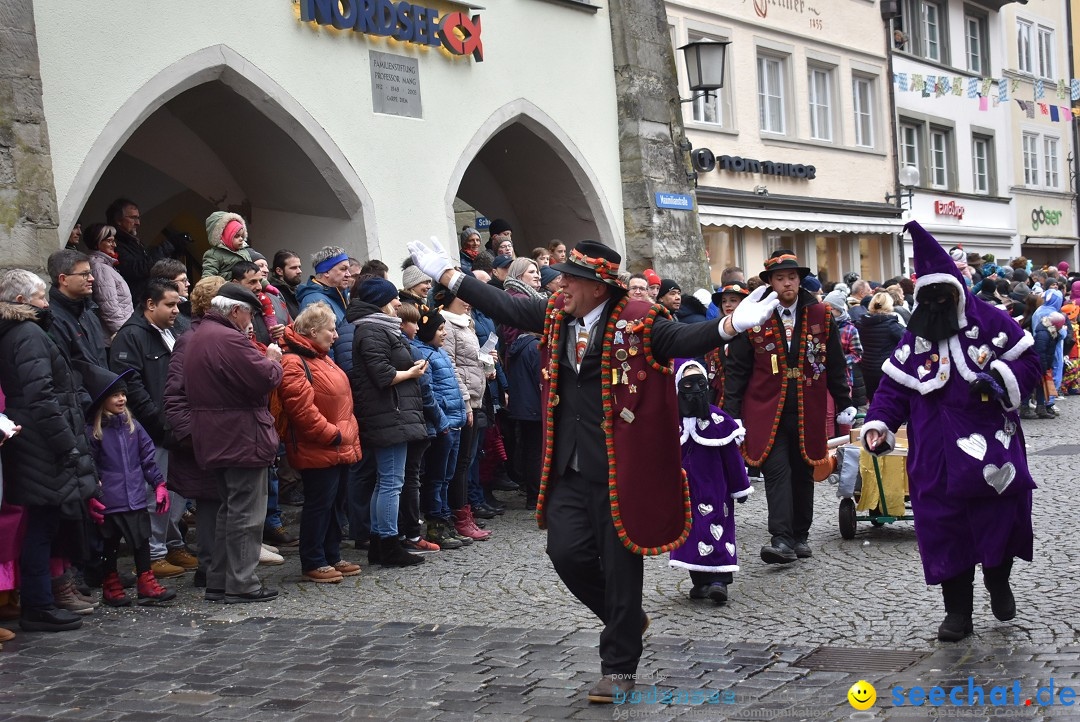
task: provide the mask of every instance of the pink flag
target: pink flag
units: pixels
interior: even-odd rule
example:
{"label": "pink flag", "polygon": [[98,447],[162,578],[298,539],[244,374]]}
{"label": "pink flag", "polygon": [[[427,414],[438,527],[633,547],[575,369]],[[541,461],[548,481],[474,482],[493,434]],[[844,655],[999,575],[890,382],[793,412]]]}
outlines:
{"label": "pink flag", "polygon": [[981,96],[979,99],[979,111],[987,111],[989,108],[989,98],[986,96]]}
{"label": "pink flag", "polygon": [[1072,122],[1072,114],[1070,109],[1065,106],[1060,107],[1062,117],[1065,122]]}

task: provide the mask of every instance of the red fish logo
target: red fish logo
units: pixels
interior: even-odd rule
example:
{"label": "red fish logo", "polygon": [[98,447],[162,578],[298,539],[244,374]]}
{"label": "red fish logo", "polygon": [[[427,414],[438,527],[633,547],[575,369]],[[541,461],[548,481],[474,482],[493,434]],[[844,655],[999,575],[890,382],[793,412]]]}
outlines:
{"label": "red fish logo", "polygon": [[[440,34],[443,44],[449,52],[458,55],[471,55],[478,62],[483,62],[483,47],[481,37],[481,19],[479,15],[475,15],[470,18],[465,13],[455,12],[443,17],[440,27]],[[459,30],[463,37],[459,37],[455,30]]]}

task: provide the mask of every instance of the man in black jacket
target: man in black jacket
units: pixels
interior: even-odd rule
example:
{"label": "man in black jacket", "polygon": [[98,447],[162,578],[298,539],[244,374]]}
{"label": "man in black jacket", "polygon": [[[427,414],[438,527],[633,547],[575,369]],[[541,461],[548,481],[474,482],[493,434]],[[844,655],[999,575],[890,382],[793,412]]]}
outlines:
{"label": "man in black jacket", "polygon": [[62,250],[54,253],[48,258],[47,268],[52,284],[48,294],[53,320],[49,333],[59,345],[70,363],[85,362],[108,369],[105,333],[96,312],[97,305],[91,300],[94,278],[90,269],[89,257],[78,251]]}
{"label": "man in black jacket", "polygon": [[[175,341],[172,328],[179,313],[180,288],[172,281],[152,277],[144,283],[137,310],[117,333],[110,350],[111,369],[118,374],[130,369],[135,371],[127,377],[128,407],[156,444],[155,460],[163,475],[168,473],[168,447],[173,442],[164,413],[164,391],[169,362]],[[165,515],[151,513],[157,504],[147,506],[151,521],[151,568],[157,578],[175,577],[197,567],[197,559],[186,550],[178,525],[185,508],[184,500],[170,491],[170,512]],[[155,491],[148,487],[148,502]]]}
{"label": "man in black jacket", "polygon": [[272,261],[270,284],[277,288],[286,305],[290,318],[295,319],[300,313],[299,303],[296,296],[296,290],[303,279],[302,261],[296,253],[286,249],[276,251]]}
{"label": "man in black jacket", "polygon": [[133,298],[140,294],[139,286],[149,277],[151,268],[155,262],[172,255],[173,248],[171,243],[165,241],[159,246],[152,248],[147,247],[138,236],[141,220],[141,214],[135,202],[126,198],[118,198],[110,204],[106,211],[106,222],[117,229],[116,240],[116,252],[119,260],[117,270],[127,283],[131,291]]}
{"label": "man in black jacket", "polygon": [[[603,427],[601,364],[603,330],[625,289],[616,277],[621,258],[615,251],[595,241],[581,241],[564,263],[553,266],[563,274],[560,282],[564,327],[560,333],[560,347],[550,351],[560,365],[556,393],[558,411],[551,437],[550,499],[545,501],[548,530],[548,555],[567,588],[606,624],[600,639],[602,678],[588,693],[589,701],[612,703],[617,690],[632,690],[642,647],[642,634],[649,621],[642,607],[643,558],[623,545],[611,515],[608,480],[610,465]],[[414,261],[421,270],[500,323],[534,333],[544,332],[548,300],[510,296],[455,269],[441,245],[433,238],[434,250],[416,241],[409,246]],[[759,302],[760,293],[740,306],[737,320],[727,316],[717,323],[682,324],[658,317],[651,327],[651,353],[658,359],[702,355],[771,314],[775,299]],[[674,384],[643,384],[641,394],[675,393]]]}

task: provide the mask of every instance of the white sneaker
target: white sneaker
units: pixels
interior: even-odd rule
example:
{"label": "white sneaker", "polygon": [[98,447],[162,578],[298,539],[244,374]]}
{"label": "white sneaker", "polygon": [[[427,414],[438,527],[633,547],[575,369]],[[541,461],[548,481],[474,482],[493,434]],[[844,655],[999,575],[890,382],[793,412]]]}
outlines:
{"label": "white sneaker", "polygon": [[261,547],[265,550],[275,554],[279,553],[279,549],[277,547],[263,543]]}
{"label": "white sneaker", "polygon": [[284,557],[271,551],[269,551],[264,544],[260,551],[259,563],[265,565],[280,565],[284,564]]}

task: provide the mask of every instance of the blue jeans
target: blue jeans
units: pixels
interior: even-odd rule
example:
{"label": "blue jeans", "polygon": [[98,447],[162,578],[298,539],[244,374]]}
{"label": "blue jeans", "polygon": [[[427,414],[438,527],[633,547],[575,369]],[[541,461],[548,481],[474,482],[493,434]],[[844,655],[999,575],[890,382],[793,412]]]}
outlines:
{"label": "blue jeans", "polygon": [[461,429],[451,429],[445,434],[436,436],[428,450],[422,487],[424,493],[423,504],[425,516],[449,519],[451,514],[447,493],[450,482],[456,468]]}
{"label": "blue jeans", "polygon": [[328,468],[300,470],[305,501],[301,511],[299,543],[299,554],[302,571],[307,572],[341,561],[340,547],[341,533],[336,509],[345,498],[350,465],[343,464]]}
{"label": "blue jeans", "polygon": [[[277,473],[277,463],[269,467],[268,482],[267,507],[264,528],[268,530],[275,529],[282,526],[282,520],[279,505],[279,481]],[[284,454],[283,445],[279,445],[279,455]]]}
{"label": "blue jeans", "polygon": [[404,442],[386,447],[377,447],[374,452],[377,469],[377,480],[374,493],[371,500],[371,533],[383,538],[398,536],[397,524],[401,491],[403,486],[408,444]]}

